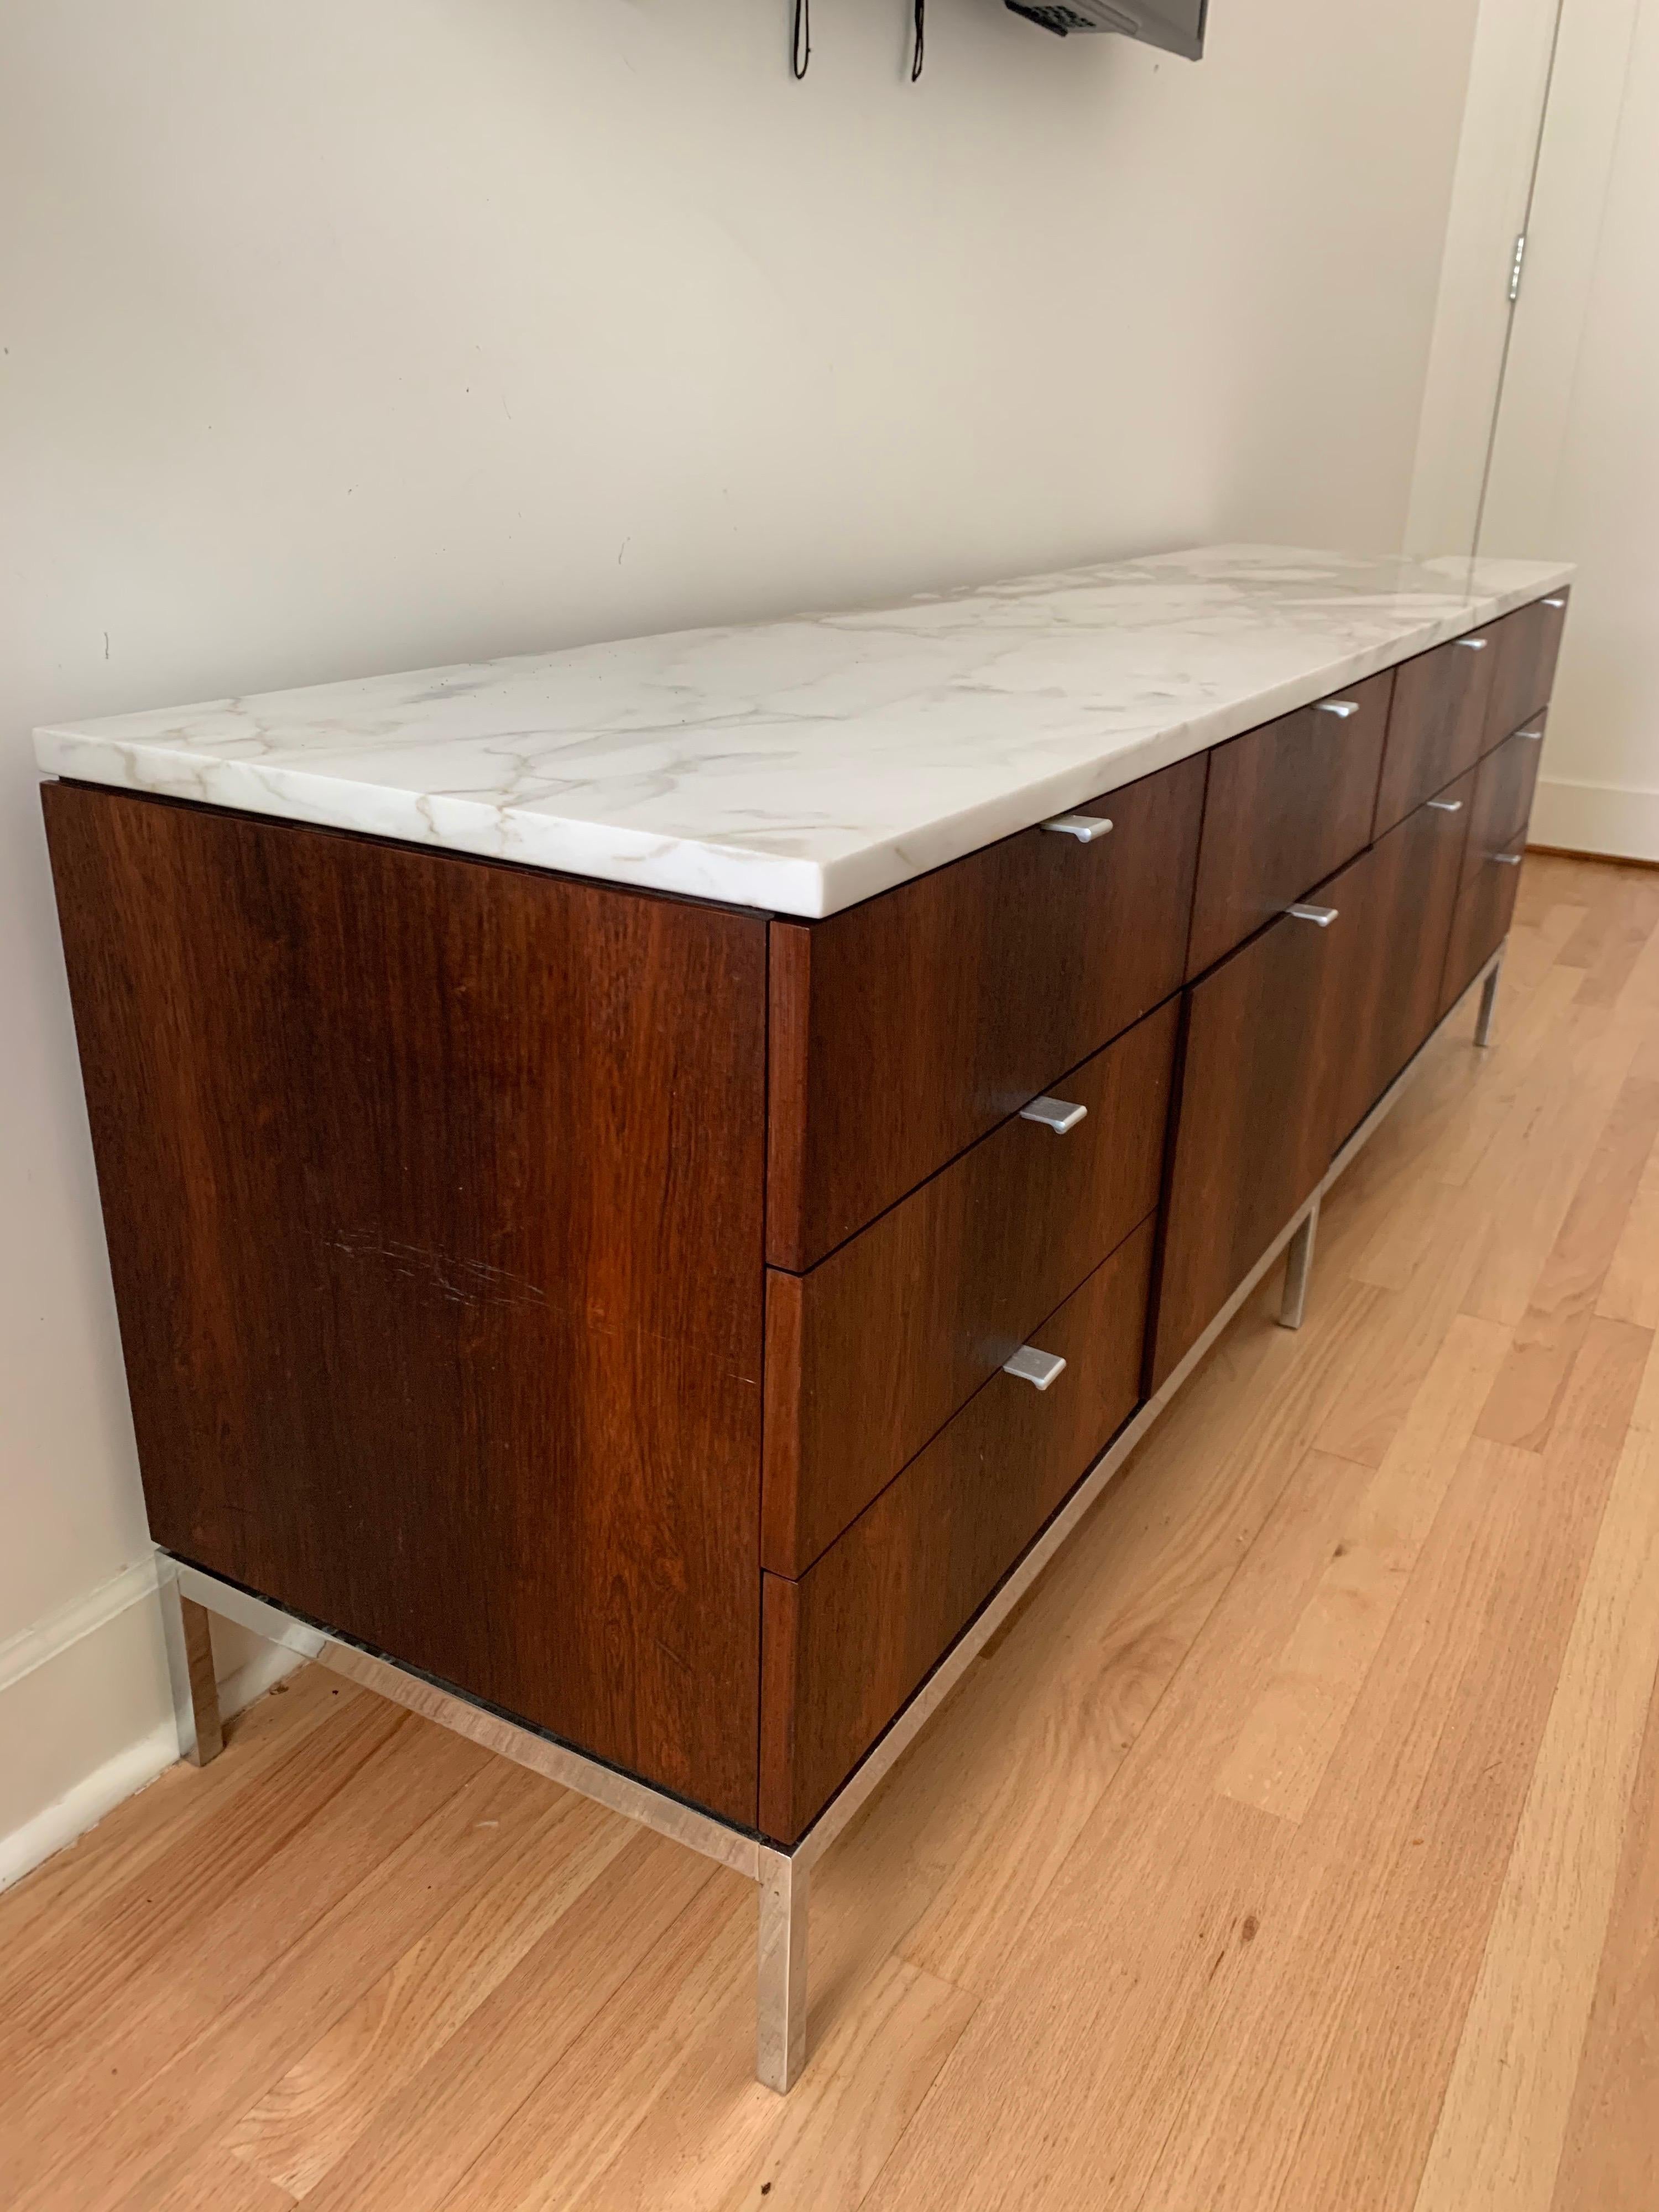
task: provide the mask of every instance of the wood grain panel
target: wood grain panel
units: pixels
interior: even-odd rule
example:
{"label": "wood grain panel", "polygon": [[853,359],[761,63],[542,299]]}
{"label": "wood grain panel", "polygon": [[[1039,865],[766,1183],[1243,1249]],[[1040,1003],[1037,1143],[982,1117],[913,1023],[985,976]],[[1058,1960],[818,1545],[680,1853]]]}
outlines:
{"label": "wood grain panel", "polygon": [[1149,1218],[1033,1334],[1036,1343],[1066,1359],[1066,1369],[1046,1392],[999,1372],[798,1581],[764,1577],[761,1827],[780,1842],[794,1841],[974,1616],[1136,1406],[1154,1236]]}
{"label": "wood grain panel", "polygon": [[823,921],[772,924],[768,1240],[772,1265],[802,1271],[1176,990],[1182,977],[1206,765],[1201,755],[1086,804],[1079,811],[1111,819],[1112,833],[1085,846],[1067,836],[1033,829]]}
{"label": "wood grain panel", "polygon": [[1498,657],[1500,625],[1492,625],[1402,663],[1397,670],[1372,834],[1380,836],[1474,765],[1480,755]]}
{"label": "wood grain panel", "polygon": [[1492,853],[1510,849],[1517,841],[1523,842],[1530,816],[1542,749],[1546,717],[1539,714],[1501,743],[1481,760],[1474,783],[1469,833],[1460,877],[1460,889],[1466,889]]}
{"label": "wood grain panel", "polygon": [[799,1575],[1156,1203],[1164,1147],[1176,1014],[1171,1001],[1062,1080],[1060,1093],[1088,1108],[1087,1119],[1063,1136],[1021,1118],[1011,1120],[805,1277],[773,1270],[768,1279],[763,1565],[775,1574]]}
{"label": "wood grain panel", "polygon": [[44,793],[151,1529],[170,1549],[736,1819],[753,1820],[758,1635],[755,1498],[760,1448],[766,923],[761,917],[179,804],[58,783]]}
{"label": "wood grain panel", "polygon": [[1339,919],[1327,928],[1286,915],[1235,953],[1186,994],[1181,1067],[1151,1343],[1149,1391],[1168,1375],[1320,1179],[1329,1164],[1339,1047],[1348,1029],[1334,985],[1347,941],[1365,928],[1372,856],[1369,852],[1317,891],[1318,902],[1339,908]]}
{"label": "wood grain panel", "polygon": [[[1187,964],[1188,976],[1196,976],[1359,851],[1370,838],[1394,678],[1392,670],[1350,687],[1332,700],[1302,710],[1212,749]],[[1346,717],[1332,709],[1351,703],[1358,711]]]}
{"label": "wood grain panel", "polygon": [[1425,1040],[1439,1018],[1439,995],[1476,775],[1472,770],[1383,836],[1374,848],[1366,885],[1367,907],[1363,927],[1344,931],[1332,949],[1339,963],[1333,1020],[1334,1095],[1331,1125],[1334,1148],[1349,1135]]}
{"label": "wood grain panel", "polygon": [[1498,623],[1498,651],[1486,724],[1485,745],[1490,750],[1549,705],[1571,595],[1565,589],[1516,611]]}
{"label": "wood grain panel", "polygon": [[1506,937],[1514,909],[1524,842],[1523,832],[1514,838],[1507,854],[1502,849],[1483,853],[1470,879],[1465,884],[1455,908],[1440,994],[1441,1012],[1447,1012]]}

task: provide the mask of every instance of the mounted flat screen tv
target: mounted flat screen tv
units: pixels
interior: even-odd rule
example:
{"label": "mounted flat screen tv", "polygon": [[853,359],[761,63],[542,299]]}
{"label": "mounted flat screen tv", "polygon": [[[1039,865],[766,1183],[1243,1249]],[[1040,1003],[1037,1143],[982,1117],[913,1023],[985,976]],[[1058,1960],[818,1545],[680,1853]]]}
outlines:
{"label": "mounted flat screen tv", "polygon": [[1207,0],[1005,0],[1009,9],[1063,37],[1073,32],[1116,32],[1195,61],[1202,57]]}

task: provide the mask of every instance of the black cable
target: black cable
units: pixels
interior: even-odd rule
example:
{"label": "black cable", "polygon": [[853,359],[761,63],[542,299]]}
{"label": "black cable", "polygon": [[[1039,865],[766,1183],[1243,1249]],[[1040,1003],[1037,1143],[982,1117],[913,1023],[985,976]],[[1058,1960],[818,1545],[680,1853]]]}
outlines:
{"label": "black cable", "polygon": [[811,56],[810,17],[810,0],[795,0],[793,19],[792,66],[793,75],[797,81],[803,79],[807,72]]}
{"label": "black cable", "polygon": [[913,83],[920,78],[923,70],[925,50],[925,15],[926,0],[914,0],[914,39],[913,57],[910,80]]}

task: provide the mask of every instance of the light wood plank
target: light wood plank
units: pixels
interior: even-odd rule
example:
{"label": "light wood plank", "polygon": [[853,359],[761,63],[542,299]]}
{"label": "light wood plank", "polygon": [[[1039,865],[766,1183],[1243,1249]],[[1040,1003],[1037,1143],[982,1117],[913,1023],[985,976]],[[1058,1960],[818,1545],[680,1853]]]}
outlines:
{"label": "light wood plank", "polygon": [[[33,2141],[0,2148],[0,2197],[19,2212],[40,2172],[38,2144],[74,2130],[85,2138],[101,2120],[133,2100],[179,2050],[243,1995],[270,1962],[485,1767],[485,1754],[454,1738],[426,1741],[423,1725],[401,1717],[368,1758],[355,1758],[343,1770],[357,1781],[324,1804],[260,1867],[244,1888],[192,1924],[181,1917],[171,1948],[158,1951],[146,1941],[126,1958],[113,1946],[94,1975],[84,1972],[80,2004],[62,2006],[34,2057],[0,2082],[0,2113],[23,2109],[31,2116]],[[102,2023],[95,2038],[68,2039],[64,2021],[88,2017],[84,2001],[94,1993]]]}
{"label": "light wood plank", "polygon": [[[222,1829],[232,1801],[264,1785],[271,1773],[307,1756],[299,1747],[312,1731],[346,1713],[362,1692],[309,1666],[289,1678],[226,1724],[226,1750],[205,1769],[179,1761],[76,1842],[35,1870],[0,1899],[7,1936],[0,1961],[0,2020],[14,2017],[28,1986],[76,1981],[88,1953],[100,1946],[100,1930],[119,1925],[123,1899],[137,1897],[163,1859],[171,1875],[200,1831],[209,1827],[227,1852],[233,1847],[231,1833]],[[268,1811],[255,1819],[269,1826]]]}
{"label": "light wood plank", "polygon": [[[1367,1476],[1348,1462],[1309,1453],[1026,1930],[1022,1960],[981,2006],[867,2202],[874,2208],[979,2207],[1012,2201],[1062,2203],[1086,2189],[1101,2131],[1137,2082],[1172,2084],[1195,2057],[1211,2008],[1225,2002],[1224,1965],[1255,1941],[1264,1881],[1291,1827],[1216,1795],[1213,1782]],[[1162,2142],[1157,2115],[1144,2142]]]}
{"label": "light wood plank", "polygon": [[1554,1079],[1548,1095],[1536,1104],[1523,1096],[1470,1181],[1470,1188],[1492,1200],[1492,1229],[1463,1308],[1468,1312],[1515,1326],[1522,1320],[1540,1274],[1643,1041],[1639,1029],[1615,1023],[1607,1009],[1576,1009],[1577,1021],[1563,1026],[1560,1048],[1571,1064],[1571,1080]]}
{"label": "light wood plank", "polygon": [[811,2203],[816,2212],[850,2212],[860,2203],[971,2016],[976,2002],[968,1994],[896,1959],[884,1972],[852,2034],[826,2060],[823,2080],[813,2098],[792,2101],[781,2128],[768,2152],[727,2199],[728,2212],[759,2212],[771,2196],[780,2203]]}
{"label": "light wood plank", "polygon": [[293,2212],[295,2199],[232,2156],[221,2146],[210,2144],[165,2178],[161,2193],[153,2198],[153,2212]]}
{"label": "light wood plank", "polygon": [[1600,1531],[1419,2196],[1416,2212],[1548,2212],[1608,1923],[1648,1706],[1659,1671],[1659,1437],[1637,1433],[1626,1443]]}
{"label": "light wood plank", "polygon": [[[522,1960],[427,2063],[378,2110],[374,2124],[360,2136],[305,2200],[312,2212],[435,2212],[538,2085],[560,2073],[568,2050],[647,1960],[654,1971],[670,1933],[720,1874],[719,1892],[734,1912],[747,1886],[680,1847],[641,1831],[582,1893],[573,1908]],[[661,2019],[665,2008],[650,1997],[648,1972],[633,2000],[640,2029]]]}
{"label": "light wood plank", "polygon": [[1645,1342],[1618,1331],[1586,1346],[1563,1449],[1574,1455],[1571,1480],[1544,1459],[1476,1438],[1469,1444],[1316,1802],[1297,1832],[1297,1855],[1264,1911],[1260,1972],[1214,2040],[1209,2061],[1169,2128],[1169,2148],[1144,2197],[1145,2207],[1339,2205],[1352,2212],[1410,2204],[1464,2013],[1617,1455],[1607,1426],[1609,1405],[1621,1428],[1646,1355]]}
{"label": "light wood plank", "polygon": [[[1644,1333],[1597,1322],[1588,1334],[1549,1451],[1537,1457],[1476,1439],[1469,1455],[1485,1454],[1504,1545],[1500,1577],[1484,1617],[1477,1616],[1480,1657],[1441,1679],[1443,1716],[1432,1765],[1382,1881],[1370,1874],[1358,1897],[1349,1874],[1346,1907],[1365,1911],[1370,1932],[1364,1966],[1352,1976],[1283,2185],[1290,2201],[1340,2203],[1356,2212],[1410,2201],[1478,1970],[1484,1938],[1544,1728],[1559,1668],[1650,1344]],[[1443,1610],[1419,1648],[1428,1666],[1443,1671],[1453,1621]],[[1327,1783],[1333,1797],[1350,1788],[1350,1769],[1340,1756]],[[1388,1692],[1382,1665],[1372,1677],[1380,1697]]]}
{"label": "light wood plank", "polygon": [[378,1701],[358,1700],[327,1724],[300,1739],[256,1781],[231,1796],[223,1819],[191,1830],[168,1861],[168,1881],[158,1887],[142,1869],[76,1921],[64,1942],[29,1966],[0,2018],[0,2112],[15,2067],[10,2038],[26,2035],[43,2050],[75,2048],[105,2017],[111,1992],[128,1988],[134,1973],[175,1960],[179,1945],[194,1941],[212,1916],[262,1878],[267,1866],[349,1789],[352,1778],[379,1758],[398,1733],[399,1717]]}
{"label": "light wood plank", "polygon": [[1493,1324],[1455,1316],[1401,1430],[1358,1504],[1352,1526],[1340,1540],[1218,1782],[1223,1793],[1286,1819],[1299,1820],[1311,1803],[1381,1644],[1509,1346],[1510,1333]]}
{"label": "light wood plank", "polygon": [[1659,2202],[1659,1681],[1655,1681],[1641,1760],[1629,1802],[1626,1843],[1551,2212],[1650,2212]]}
{"label": "light wood plank", "polygon": [[1562,965],[1585,969],[1586,980],[1582,999],[1584,1004],[1611,1004],[1620,996],[1659,924],[1659,878],[1652,870],[1631,868],[1619,870],[1609,896],[1599,896],[1560,955]]}
{"label": "light wood plank", "polygon": [[1271,1317],[1273,1292],[1239,1318],[1212,1367],[1153,1436],[1080,1538],[1073,1571],[1027,1629],[1000,1650],[973,1732],[1000,1762],[1000,1782],[931,1905],[902,1947],[904,1957],[942,1978],[982,1993],[994,1984],[1019,1940],[1024,1926],[1241,1564],[1375,1317],[1378,1297],[1365,1287],[1340,1285],[1314,1303],[1300,1337],[1279,1330]]}
{"label": "light wood plank", "polygon": [[434,2056],[626,1845],[634,1832],[629,1824],[601,1808],[548,1788],[546,1806],[494,1881],[465,1890],[428,1931],[322,2035],[230,2131],[228,2144],[251,2166],[298,2198],[310,2192],[371,2124],[377,2111]]}
{"label": "light wood plank", "polygon": [[[200,2021],[194,2034],[159,2040],[152,2069],[106,2110],[94,2106],[74,2130],[72,2170],[77,2212],[149,2212],[179,2160],[195,2156],[281,2076],[322,2028],[351,2005],[461,1890],[488,1875],[514,1848],[545,1807],[548,1784],[491,1760],[386,1856],[371,1863],[354,1888],[329,1911],[286,1940],[280,1919],[270,1924],[276,1955],[227,2011],[185,2014]],[[39,2191],[42,2205],[54,2205],[64,2175],[59,2169]],[[434,1731],[419,1730],[435,1753]]]}
{"label": "light wood plank", "polygon": [[[756,1902],[750,1887],[725,1869],[716,1870],[603,2006],[515,2106],[498,2112],[498,2124],[445,2197],[415,2201],[481,2212],[563,2212],[616,2155],[644,2110],[659,2096],[684,2039],[699,2038],[710,2021],[721,2014],[730,1989],[753,1966]],[[377,2176],[354,2202],[365,2208],[410,2203],[402,2190],[394,2198]]]}
{"label": "light wood plank", "polygon": [[1650,1328],[1659,1328],[1659,1143],[1657,1139],[1646,1162],[1623,1230],[1596,1301],[1595,1310],[1605,1317],[1621,1320]]}
{"label": "light wood plank", "polygon": [[[1391,1206],[1374,1217],[1370,1242],[1349,1268],[1357,1279],[1394,1290],[1406,1289],[1421,1265],[1425,1247],[1443,1219],[1449,1190],[1463,1188],[1526,1100],[1547,1098],[1553,1088],[1560,1035],[1583,979],[1580,972],[1553,967],[1522,1006],[1509,1008],[1511,1027],[1499,1028],[1498,1044],[1474,1065],[1463,1060],[1464,1087],[1452,1110],[1424,1132],[1410,1164],[1413,1172]],[[1414,1095],[1409,1094],[1390,1121],[1402,1123],[1395,1141],[1419,1127]],[[1447,1037],[1435,1049],[1446,1054],[1469,1051],[1466,1042]]]}
{"label": "light wood plank", "polygon": [[1402,1426],[1481,1266],[1492,1224],[1492,1209],[1483,1195],[1449,1188],[1443,1192],[1438,1218],[1403,1289],[1376,1297],[1368,1331],[1348,1363],[1343,1383],[1316,1435],[1320,1449],[1379,1468]]}
{"label": "light wood plank", "polygon": [[[975,1819],[975,1780],[962,1762],[983,1744],[950,1732],[951,1705],[905,1760],[905,1785],[880,1792],[814,1873],[811,1926],[810,2067],[787,2100],[781,2100],[753,2079],[754,1993],[748,1963],[730,1977],[723,2006],[703,2013],[698,2033],[683,2035],[620,2147],[576,2200],[579,2212],[716,2212],[771,2152],[799,2110],[803,2125],[822,2094],[837,2099],[846,2127],[854,2129],[864,2087],[848,2086],[848,2069],[873,2093],[877,2080],[863,2060],[877,2019],[892,2002],[893,1948],[931,1894]],[[901,2069],[919,2099],[931,2030],[907,2050]],[[934,1977],[903,2002],[932,2016]]]}
{"label": "light wood plank", "polygon": [[1659,1139],[1659,1058],[1650,1045],[1638,1053],[1583,1174],[1552,1249],[1538,1277],[1503,1371],[1496,1379],[1479,1425],[1481,1435],[1540,1450],[1548,1440],[1566,1383],[1633,1206],[1645,1164]]}

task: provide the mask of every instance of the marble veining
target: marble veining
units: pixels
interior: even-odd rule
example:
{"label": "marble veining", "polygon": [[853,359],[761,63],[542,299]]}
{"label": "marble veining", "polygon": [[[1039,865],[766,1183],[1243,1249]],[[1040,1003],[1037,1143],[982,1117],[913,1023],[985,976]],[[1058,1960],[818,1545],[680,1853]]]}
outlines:
{"label": "marble veining", "polygon": [[96,782],[388,836],[602,879],[809,916],[825,915],[1431,647],[1571,580],[1570,566],[1502,560],[1406,560],[1235,544],[1018,579],[872,609],[684,632],[47,726],[35,732],[41,769]]}

